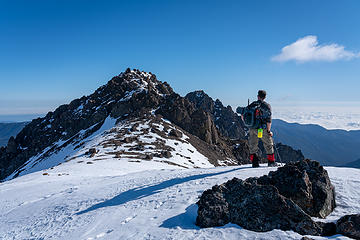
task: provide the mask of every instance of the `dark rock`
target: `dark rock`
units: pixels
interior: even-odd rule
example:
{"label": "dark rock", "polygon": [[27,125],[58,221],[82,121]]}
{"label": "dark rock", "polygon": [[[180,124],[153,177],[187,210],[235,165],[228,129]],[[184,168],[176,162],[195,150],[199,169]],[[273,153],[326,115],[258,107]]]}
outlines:
{"label": "dark rock", "polygon": [[[304,160],[305,158],[301,151],[302,150],[295,150],[291,147],[283,144],[281,143],[277,143],[276,146],[276,148],[279,154],[280,154],[281,160],[284,163],[295,162]],[[278,157],[277,154],[276,157]],[[279,163],[279,160],[278,161]]]}
{"label": "dark rock", "polygon": [[221,226],[229,222],[237,224],[244,228],[255,231],[269,231],[275,229],[288,230],[292,230],[301,234],[318,235],[333,235],[335,229],[333,224],[329,223],[317,223],[312,220],[310,216],[325,217],[335,208],[334,188],[331,184],[326,171],[316,161],[308,160],[304,160],[296,163],[290,163],[269,174],[259,178],[249,178],[245,181],[235,178],[219,186],[215,186],[210,190],[205,191],[198,202],[199,210],[198,208],[197,226],[204,227]]}
{"label": "dark rock", "polygon": [[351,215],[347,215],[339,219],[336,224],[337,233],[339,233],[351,238],[358,239],[360,239],[360,214],[355,214]]}
{"label": "dark rock", "polygon": [[182,133],[179,131],[175,129],[172,129],[169,134],[169,136],[172,136],[177,138],[181,138],[182,137]]}
{"label": "dark rock", "polygon": [[137,137],[125,137],[122,141],[122,142],[127,143],[131,143],[137,140]]}
{"label": "dark rock", "polygon": [[129,148],[129,151],[144,151],[145,149],[145,147],[143,145],[139,144],[134,147]]}
{"label": "dark rock", "polygon": [[172,157],[172,155],[170,151],[162,151],[161,153],[161,157],[170,158]]}
{"label": "dark rock", "polygon": [[232,139],[245,139],[245,132],[243,123],[241,119],[237,114],[233,112],[232,108],[229,106],[225,107],[218,98],[215,102],[211,97],[209,97],[204,91],[195,91],[188,94],[184,97],[193,103],[197,109],[205,111],[209,113],[217,128],[223,136],[228,137]]}
{"label": "dark rock", "polygon": [[302,237],[301,240],[315,240],[311,238],[304,236],[306,237]]}
{"label": "dark rock", "polygon": [[88,150],[88,154],[92,154],[97,152],[96,148],[91,148]]}
{"label": "dark rock", "polygon": [[201,227],[207,227],[222,226],[230,222],[249,230],[263,232],[275,229],[288,230],[293,230],[301,234],[320,235],[323,230],[305,212],[292,201],[279,194],[279,192],[274,186],[268,185],[260,185],[235,178],[219,186],[215,186],[210,190],[205,191],[198,202],[198,215],[196,220],[196,224]]}
{"label": "dark rock", "polygon": [[258,184],[269,184],[276,187],[282,195],[292,200],[307,213],[311,216],[316,217],[324,218],[332,212],[335,207],[335,190],[330,180],[326,170],[316,161],[307,159],[302,161],[288,163],[274,172],[270,172],[269,174],[258,179]]}
{"label": "dark rock", "polygon": [[96,148],[90,148],[85,154],[90,156],[91,158],[95,156],[97,152]]}
{"label": "dark rock", "polygon": [[209,113],[205,111],[200,109],[196,109],[194,105],[188,100],[174,93],[167,97],[164,102],[159,108],[156,112],[156,114],[160,114],[173,123],[179,126],[183,129],[192,134],[198,137],[204,141],[210,144],[216,144],[220,141],[219,137],[219,133]]}
{"label": "dark rock", "polygon": [[332,236],[336,234],[337,234],[336,225],[335,223],[331,222],[326,223],[322,222],[317,222],[317,223],[322,229],[322,234],[320,235],[325,236]]}
{"label": "dark rock", "polygon": [[239,164],[249,164],[250,162],[250,157],[249,159],[250,153],[249,148],[248,141],[244,140],[231,140],[233,141],[229,142],[229,145],[232,144],[232,152],[236,159],[238,160]]}
{"label": "dark rock", "polygon": [[15,139],[12,135],[8,141],[7,148],[6,146],[6,151],[7,153],[11,153],[13,154],[17,152],[17,142],[16,144]]}
{"label": "dark rock", "polygon": [[152,160],[153,159],[153,155],[151,154],[146,154],[144,159],[147,160]]}

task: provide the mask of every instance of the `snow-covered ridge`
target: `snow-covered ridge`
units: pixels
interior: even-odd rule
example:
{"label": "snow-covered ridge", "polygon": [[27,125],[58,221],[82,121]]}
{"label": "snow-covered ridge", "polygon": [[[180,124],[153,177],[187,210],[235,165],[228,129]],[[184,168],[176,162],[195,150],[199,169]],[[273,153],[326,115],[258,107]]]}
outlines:
{"label": "snow-covered ridge", "polygon": [[[117,160],[119,169],[126,162],[134,162],[140,165],[144,162],[154,162],[174,166],[178,168],[201,168],[213,167],[209,160],[196,149],[193,145],[188,142],[188,136],[181,130],[172,125],[169,121],[163,120],[154,116],[144,119],[139,119],[123,120],[117,123],[115,119],[108,117],[97,131],[93,131],[94,125],[88,129],[80,131],[77,135],[69,140],[60,140],[45,149],[40,153],[28,160],[24,165],[9,176],[4,180],[9,180],[15,177],[55,167],[61,164],[85,163],[88,164],[93,164],[97,161]],[[158,164],[153,168],[159,168]],[[139,170],[143,170],[140,166]]]}

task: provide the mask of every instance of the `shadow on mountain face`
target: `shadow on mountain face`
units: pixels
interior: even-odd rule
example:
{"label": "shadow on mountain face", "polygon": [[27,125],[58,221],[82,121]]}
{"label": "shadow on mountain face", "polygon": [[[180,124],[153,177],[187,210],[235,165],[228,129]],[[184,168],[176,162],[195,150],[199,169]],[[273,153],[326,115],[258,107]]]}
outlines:
{"label": "shadow on mountain face", "polygon": [[86,209],[75,214],[80,215],[89,212],[102,208],[121,205],[131,201],[141,199],[158,193],[162,190],[176,185],[195,180],[228,173],[250,167],[241,167],[239,168],[216,173],[201,174],[180,178],[176,178],[165,181],[158,184],[146,187],[139,187],[123,192],[116,196],[103,202],[101,202]]}

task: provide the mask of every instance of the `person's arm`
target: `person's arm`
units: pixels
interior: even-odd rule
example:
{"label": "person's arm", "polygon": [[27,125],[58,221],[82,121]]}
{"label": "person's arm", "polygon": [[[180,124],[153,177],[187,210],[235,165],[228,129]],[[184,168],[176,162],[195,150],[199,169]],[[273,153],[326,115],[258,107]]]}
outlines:
{"label": "person's arm", "polygon": [[269,113],[270,113],[266,123],[267,127],[267,130],[268,132],[271,137],[273,136],[273,133],[271,132],[272,118],[271,107],[269,103],[268,105],[269,109]]}
{"label": "person's arm", "polygon": [[268,122],[266,123],[267,127],[267,131],[272,138],[273,134],[271,131],[271,127],[272,123],[270,122]]}

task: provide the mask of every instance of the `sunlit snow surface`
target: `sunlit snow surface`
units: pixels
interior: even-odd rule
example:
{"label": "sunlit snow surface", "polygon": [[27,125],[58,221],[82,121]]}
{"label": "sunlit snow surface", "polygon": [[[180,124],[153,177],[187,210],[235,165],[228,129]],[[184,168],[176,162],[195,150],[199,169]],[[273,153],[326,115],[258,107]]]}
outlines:
{"label": "sunlit snow surface", "polygon": [[[229,167],[181,169],[174,166],[149,161],[138,163],[125,161],[119,166],[117,159],[109,161],[99,161],[93,164],[63,164],[52,169],[32,173],[0,184],[0,233],[1,239],[159,239],[301,239],[300,235],[291,231],[274,230],[270,232],[260,233],[249,231],[233,224],[229,224],[223,227],[200,229],[194,224],[197,208],[195,204],[202,192],[216,184],[220,184],[235,177],[244,179],[253,176],[261,176],[276,168],[261,167],[253,170],[249,165]],[[327,170],[336,189],[337,208],[325,221],[333,221],[346,214],[360,213],[360,191],[359,186],[360,170],[353,169],[329,167]],[[338,235],[329,239],[348,239],[342,236]],[[320,237],[312,237],[316,239],[327,239]]]}

